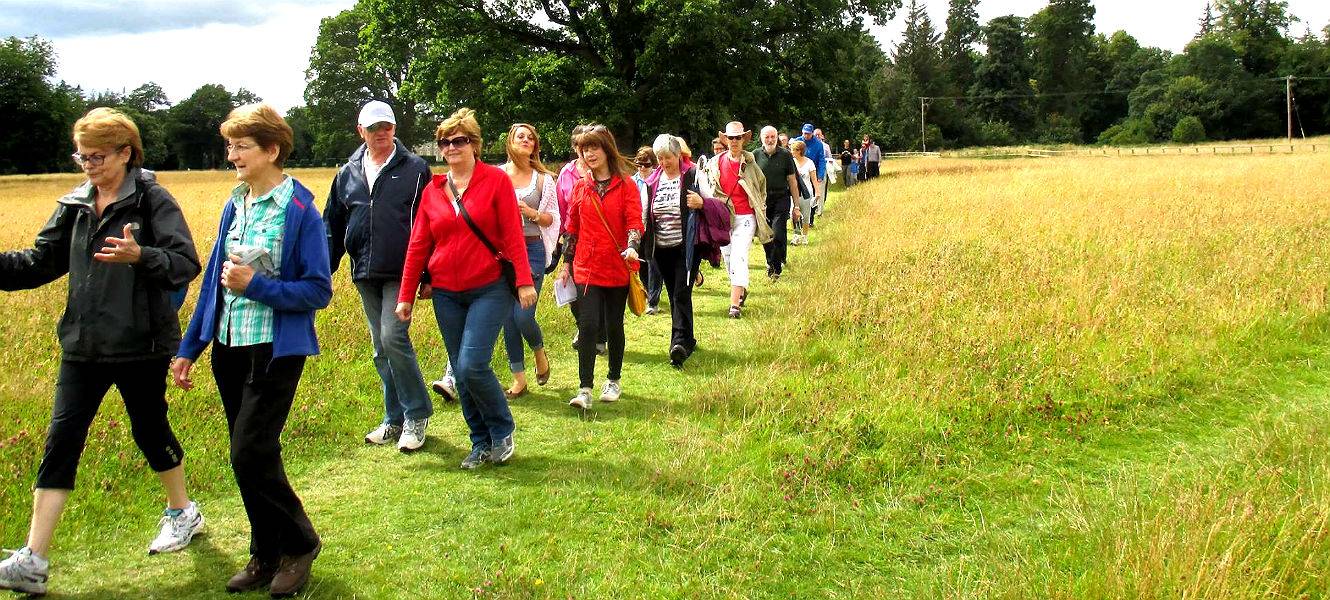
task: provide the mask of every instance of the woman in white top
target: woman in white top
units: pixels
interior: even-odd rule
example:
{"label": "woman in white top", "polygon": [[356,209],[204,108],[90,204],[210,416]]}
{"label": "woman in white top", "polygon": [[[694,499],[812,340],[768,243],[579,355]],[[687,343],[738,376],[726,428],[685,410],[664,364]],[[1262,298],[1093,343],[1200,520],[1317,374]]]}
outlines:
{"label": "woman in white top", "polygon": [[790,142],[790,148],[794,157],[799,177],[807,188],[809,195],[801,193],[800,202],[800,214],[805,216],[794,224],[796,232],[791,241],[792,245],[799,245],[806,244],[809,228],[809,222],[806,216],[812,214],[812,207],[814,199],[818,197],[816,170],[816,164],[805,156],[806,145],[802,140],[796,139]]}
{"label": "woman in white top", "polygon": [[[540,160],[540,137],[532,125],[520,123],[510,127],[506,149],[510,161],[502,166],[511,181],[516,193],[532,276],[538,299],[545,270],[558,238],[560,227],[556,177]],[[528,392],[525,371],[523,340],[532,348],[536,364],[536,383],[543,386],[549,381],[550,369],[541,329],[536,320],[536,305],[526,308],[514,303],[512,314],[503,321],[503,338],[514,382],[504,393],[510,400]]]}

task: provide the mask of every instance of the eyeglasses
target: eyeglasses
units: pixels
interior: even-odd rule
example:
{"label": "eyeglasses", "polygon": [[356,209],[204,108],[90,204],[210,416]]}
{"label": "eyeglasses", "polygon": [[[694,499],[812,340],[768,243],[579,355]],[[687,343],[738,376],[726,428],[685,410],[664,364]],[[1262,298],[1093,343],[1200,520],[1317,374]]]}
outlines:
{"label": "eyeglasses", "polygon": [[742,135],[727,135],[726,137],[730,140],[742,140],[744,136]]}
{"label": "eyeglasses", "polygon": [[371,125],[365,128],[368,132],[375,133],[385,130],[394,128],[396,126],[394,124],[386,122],[379,122]]}
{"label": "eyeglasses", "polygon": [[239,154],[254,148],[258,146],[244,143],[227,143],[225,147],[227,153],[229,154],[233,152]]}
{"label": "eyeglasses", "polygon": [[[89,155],[76,152],[71,155],[72,160],[80,167],[90,165],[93,167],[99,167],[103,165],[108,155],[94,154]],[[128,145],[122,145],[115,150],[117,153]]]}
{"label": "eyeglasses", "polygon": [[443,150],[451,147],[459,149],[471,144],[471,140],[468,136],[462,135],[451,138],[441,138],[437,140],[437,145],[439,149]]}

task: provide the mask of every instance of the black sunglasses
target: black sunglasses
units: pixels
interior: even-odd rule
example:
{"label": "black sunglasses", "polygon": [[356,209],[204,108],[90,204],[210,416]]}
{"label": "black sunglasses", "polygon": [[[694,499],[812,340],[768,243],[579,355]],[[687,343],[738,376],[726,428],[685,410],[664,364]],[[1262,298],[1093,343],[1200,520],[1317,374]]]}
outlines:
{"label": "black sunglasses", "polygon": [[450,146],[454,148],[461,148],[470,144],[471,140],[468,136],[462,135],[450,139],[446,138],[437,139],[437,146],[441,149],[445,149]]}
{"label": "black sunglasses", "polygon": [[733,135],[727,135],[726,137],[730,140],[739,140],[743,139],[744,136],[740,135],[737,136]]}

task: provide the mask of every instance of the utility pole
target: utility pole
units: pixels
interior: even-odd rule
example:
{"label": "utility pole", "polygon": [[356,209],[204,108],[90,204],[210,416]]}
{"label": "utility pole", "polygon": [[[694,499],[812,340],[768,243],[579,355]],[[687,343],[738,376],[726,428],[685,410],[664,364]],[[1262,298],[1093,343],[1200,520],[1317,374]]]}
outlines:
{"label": "utility pole", "polygon": [[921,147],[923,152],[927,152],[926,143],[926,105],[927,97],[920,97],[921,105]]}
{"label": "utility pole", "polygon": [[1293,115],[1291,89],[1294,77],[1291,75],[1286,76],[1286,100],[1287,122],[1287,139],[1288,143],[1292,144],[1292,132],[1293,134],[1292,119]]}

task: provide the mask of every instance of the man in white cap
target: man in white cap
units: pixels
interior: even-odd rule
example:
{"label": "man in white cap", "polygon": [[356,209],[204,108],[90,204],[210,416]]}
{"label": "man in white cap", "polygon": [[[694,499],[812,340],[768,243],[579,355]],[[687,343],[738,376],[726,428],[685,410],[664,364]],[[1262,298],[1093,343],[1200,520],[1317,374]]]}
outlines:
{"label": "man in white cap", "polygon": [[[409,334],[409,323],[403,323],[394,315],[411,226],[422,192],[433,176],[427,163],[396,139],[396,119],[391,107],[382,101],[370,101],[360,111],[356,130],[364,141],[335,176],[323,214],[328,228],[331,269],[335,273],[344,254],[351,255],[351,278],[361,296],[370,331],[374,364],[382,383],[384,414],[380,425],[364,437],[367,443],[384,445],[395,441],[400,451],[409,452],[419,449],[424,443],[426,428],[433,409]],[[429,293],[427,282],[420,285],[422,298]]]}

